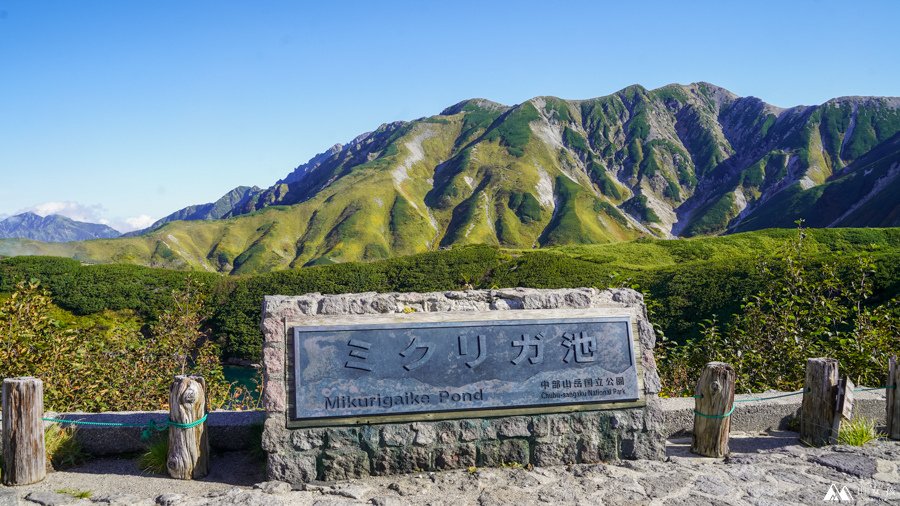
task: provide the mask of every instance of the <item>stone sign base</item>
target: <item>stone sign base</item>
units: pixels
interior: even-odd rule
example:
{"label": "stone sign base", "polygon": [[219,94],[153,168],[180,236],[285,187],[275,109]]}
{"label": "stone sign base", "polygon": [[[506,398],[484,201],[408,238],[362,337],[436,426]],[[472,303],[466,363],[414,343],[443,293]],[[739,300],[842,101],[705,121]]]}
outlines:
{"label": "stone sign base", "polygon": [[[510,464],[543,466],[634,459],[664,459],[665,452],[663,417],[658,398],[659,379],[653,354],[655,335],[648,321],[641,294],[629,289],[600,290],[583,288],[552,290],[522,289],[480,290],[457,292],[320,295],[316,293],[293,297],[269,296],[264,300],[262,328],[266,338],[263,349],[264,381],[263,402],[268,413],[262,442],[267,458],[269,479],[299,483],[317,480],[331,481],[364,476]],[[300,324],[306,319],[328,315],[364,315],[413,312],[514,311],[518,309],[586,309],[591,308],[632,309],[641,350],[635,350],[642,375],[644,407],[605,409],[564,413],[331,427],[289,428],[287,323]]]}

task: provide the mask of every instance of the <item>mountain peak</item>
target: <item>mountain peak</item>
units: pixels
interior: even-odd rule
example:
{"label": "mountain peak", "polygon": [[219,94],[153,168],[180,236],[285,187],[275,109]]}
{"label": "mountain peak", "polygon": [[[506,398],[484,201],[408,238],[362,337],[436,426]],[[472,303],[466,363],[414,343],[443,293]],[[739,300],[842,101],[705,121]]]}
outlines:
{"label": "mountain peak", "polygon": [[844,96],[831,99],[825,102],[826,105],[842,105],[846,104],[858,106],[860,105],[877,106],[886,107],[890,109],[900,109],[900,97],[887,97],[865,96]]}
{"label": "mountain peak", "polygon": [[457,103],[443,110],[440,114],[445,116],[457,114],[461,112],[474,110],[503,111],[509,109],[509,106],[504,105],[484,98],[472,98]]}

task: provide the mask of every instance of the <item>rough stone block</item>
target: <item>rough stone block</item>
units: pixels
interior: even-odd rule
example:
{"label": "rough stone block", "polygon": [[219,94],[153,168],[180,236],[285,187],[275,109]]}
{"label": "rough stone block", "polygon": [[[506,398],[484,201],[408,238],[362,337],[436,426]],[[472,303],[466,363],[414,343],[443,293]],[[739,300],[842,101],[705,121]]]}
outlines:
{"label": "rough stone block", "polygon": [[471,443],[465,443],[463,444],[441,447],[435,450],[434,455],[434,465],[436,469],[446,470],[451,469],[465,468],[477,465],[477,453],[476,446]]}
{"label": "rough stone block", "polygon": [[601,432],[586,433],[577,438],[577,462],[582,463],[593,463],[613,461],[618,460],[619,451],[618,438],[614,432],[610,431]]}
{"label": "rough stone block", "polygon": [[382,445],[387,446],[407,446],[412,444],[415,434],[409,424],[389,424],[382,427],[380,431]]}
{"label": "rough stone block", "polygon": [[358,448],[360,441],[358,431],[354,428],[331,428],[325,430],[325,447],[329,449]]}
{"label": "rough stone block", "polygon": [[309,453],[299,454],[294,452],[286,453],[273,453],[269,452],[267,459],[267,474],[270,480],[284,481],[297,485],[317,479],[317,459],[315,453]]}
{"label": "rough stone block", "polygon": [[377,452],[373,457],[373,469],[375,474],[392,474],[416,472],[426,470],[430,470],[434,468],[434,451],[430,448],[411,446],[396,448],[384,448]]}
{"label": "rough stone block", "polygon": [[460,420],[460,430],[459,437],[461,441],[468,442],[479,440],[481,437],[482,432],[481,428],[481,424],[473,420]]}
{"label": "rough stone block", "polygon": [[437,439],[437,434],[434,425],[430,423],[414,423],[411,428],[415,433],[413,444],[420,446],[426,446],[434,444]]}
{"label": "rough stone block", "polygon": [[505,418],[501,418],[495,421],[494,426],[496,429],[499,436],[510,438],[515,437],[527,437],[531,435],[531,431],[529,430],[530,420],[525,417],[509,417]]}
{"label": "rough stone block", "polygon": [[517,463],[522,465],[526,465],[531,462],[530,453],[530,447],[528,441],[524,439],[508,439],[500,441],[484,441],[479,445],[477,459],[478,465],[492,467]]}
{"label": "rough stone block", "polygon": [[325,431],[322,429],[301,429],[292,431],[291,436],[291,444],[296,450],[305,451],[322,448],[325,443]]}
{"label": "rough stone block", "polygon": [[535,442],[533,454],[534,459],[533,464],[537,466],[552,466],[575,463],[577,458],[577,447],[575,440],[565,437],[558,437],[553,437],[540,439]]}
{"label": "rough stone block", "polygon": [[272,345],[263,345],[262,361],[264,370],[269,377],[280,377],[284,371],[284,350]]}
{"label": "rough stone block", "polygon": [[346,480],[347,479],[361,477],[370,475],[370,462],[368,454],[360,450],[355,450],[348,448],[338,450],[326,450],[322,457],[322,479],[326,481]]}
{"label": "rough stone block", "polygon": [[435,425],[435,429],[438,435],[438,441],[442,444],[449,444],[456,443],[460,438],[461,429],[460,424],[456,421],[447,421],[445,422],[440,422]]}
{"label": "rough stone block", "polygon": [[609,426],[605,419],[608,415],[595,412],[582,412],[573,414],[570,416],[570,424],[572,432],[576,434],[592,434]]}
{"label": "rough stone block", "polygon": [[628,431],[622,438],[620,442],[620,455],[622,459],[647,459],[660,460],[665,454],[665,437],[662,433],[657,433],[637,431]]}
{"label": "rough stone block", "polygon": [[263,406],[268,413],[281,413],[285,412],[286,406],[286,395],[284,382],[269,378],[264,389],[262,402]]}
{"label": "rough stone block", "polygon": [[567,434],[571,431],[570,422],[570,415],[540,415],[533,418],[532,427],[533,433],[535,437],[559,436]]}

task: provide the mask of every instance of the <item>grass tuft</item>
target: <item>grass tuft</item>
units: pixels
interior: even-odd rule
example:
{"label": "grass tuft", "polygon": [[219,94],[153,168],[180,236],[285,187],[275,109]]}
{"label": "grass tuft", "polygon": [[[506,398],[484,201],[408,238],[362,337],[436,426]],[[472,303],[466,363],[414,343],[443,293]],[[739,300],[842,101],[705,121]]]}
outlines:
{"label": "grass tuft", "polygon": [[841,444],[860,447],[886,436],[886,435],[877,431],[875,420],[864,417],[854,417],[852,420],[842,423],[839,430],[838,441]]}
{"label": "grass tuft", "polygon": [[94,493],[88,490],[84,490],[70,489],[65,488],[56,490],[57,493],[71,496],[77,499],[90,499]]}
{"label": "grass tuft", "polygon": [[74,466],[84,461],[86,456],[80,443],[76,437],[76,430],[73,428],[68,428],[55,424],[49,426],[45,432],[45,449],[48,461],[51,463],[54,469],[62,469]]}
{"label": "grass tuft", "polygon": [[169,444],[168,437],[166,435],[150,445],[145,453],[139,457],[138,464],[141,470],[148,473],[157,474],[166,474],[167,470],[167,463]]}

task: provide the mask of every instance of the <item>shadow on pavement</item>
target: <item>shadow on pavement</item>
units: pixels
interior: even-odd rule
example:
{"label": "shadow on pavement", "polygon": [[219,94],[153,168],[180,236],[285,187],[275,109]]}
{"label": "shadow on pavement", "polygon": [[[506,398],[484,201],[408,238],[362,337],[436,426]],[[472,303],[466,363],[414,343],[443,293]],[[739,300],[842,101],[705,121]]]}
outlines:
{"label": "shadow on pavement", "polygon": [[[732,434],[729,440],[729,446],[732,456],[740,454],[751,454],[783,448],[801,445],[798,433],[789,431],[774,431],[763,434]],[[681,457],[703,459],[708,458],[691,453],[690,449],[692,441],[691,437],[668,439],[666,453],[667,457]]]}
{"label": "shadow on pavement", "polygon": [[[201,479],[193,481],[200,482],[220,483],[237,486],[248,486],[265,481],[265,463],[244,452],[224,452],[211,455],[209,475]],[[64,469],[59,472],[73,474],[114,475],[134,477],[139,477],[147,479],[172,480],[169,476],[148,473],[141,470],[138,465],[137,458],[105,457],[98,457],[77,466]]]}

